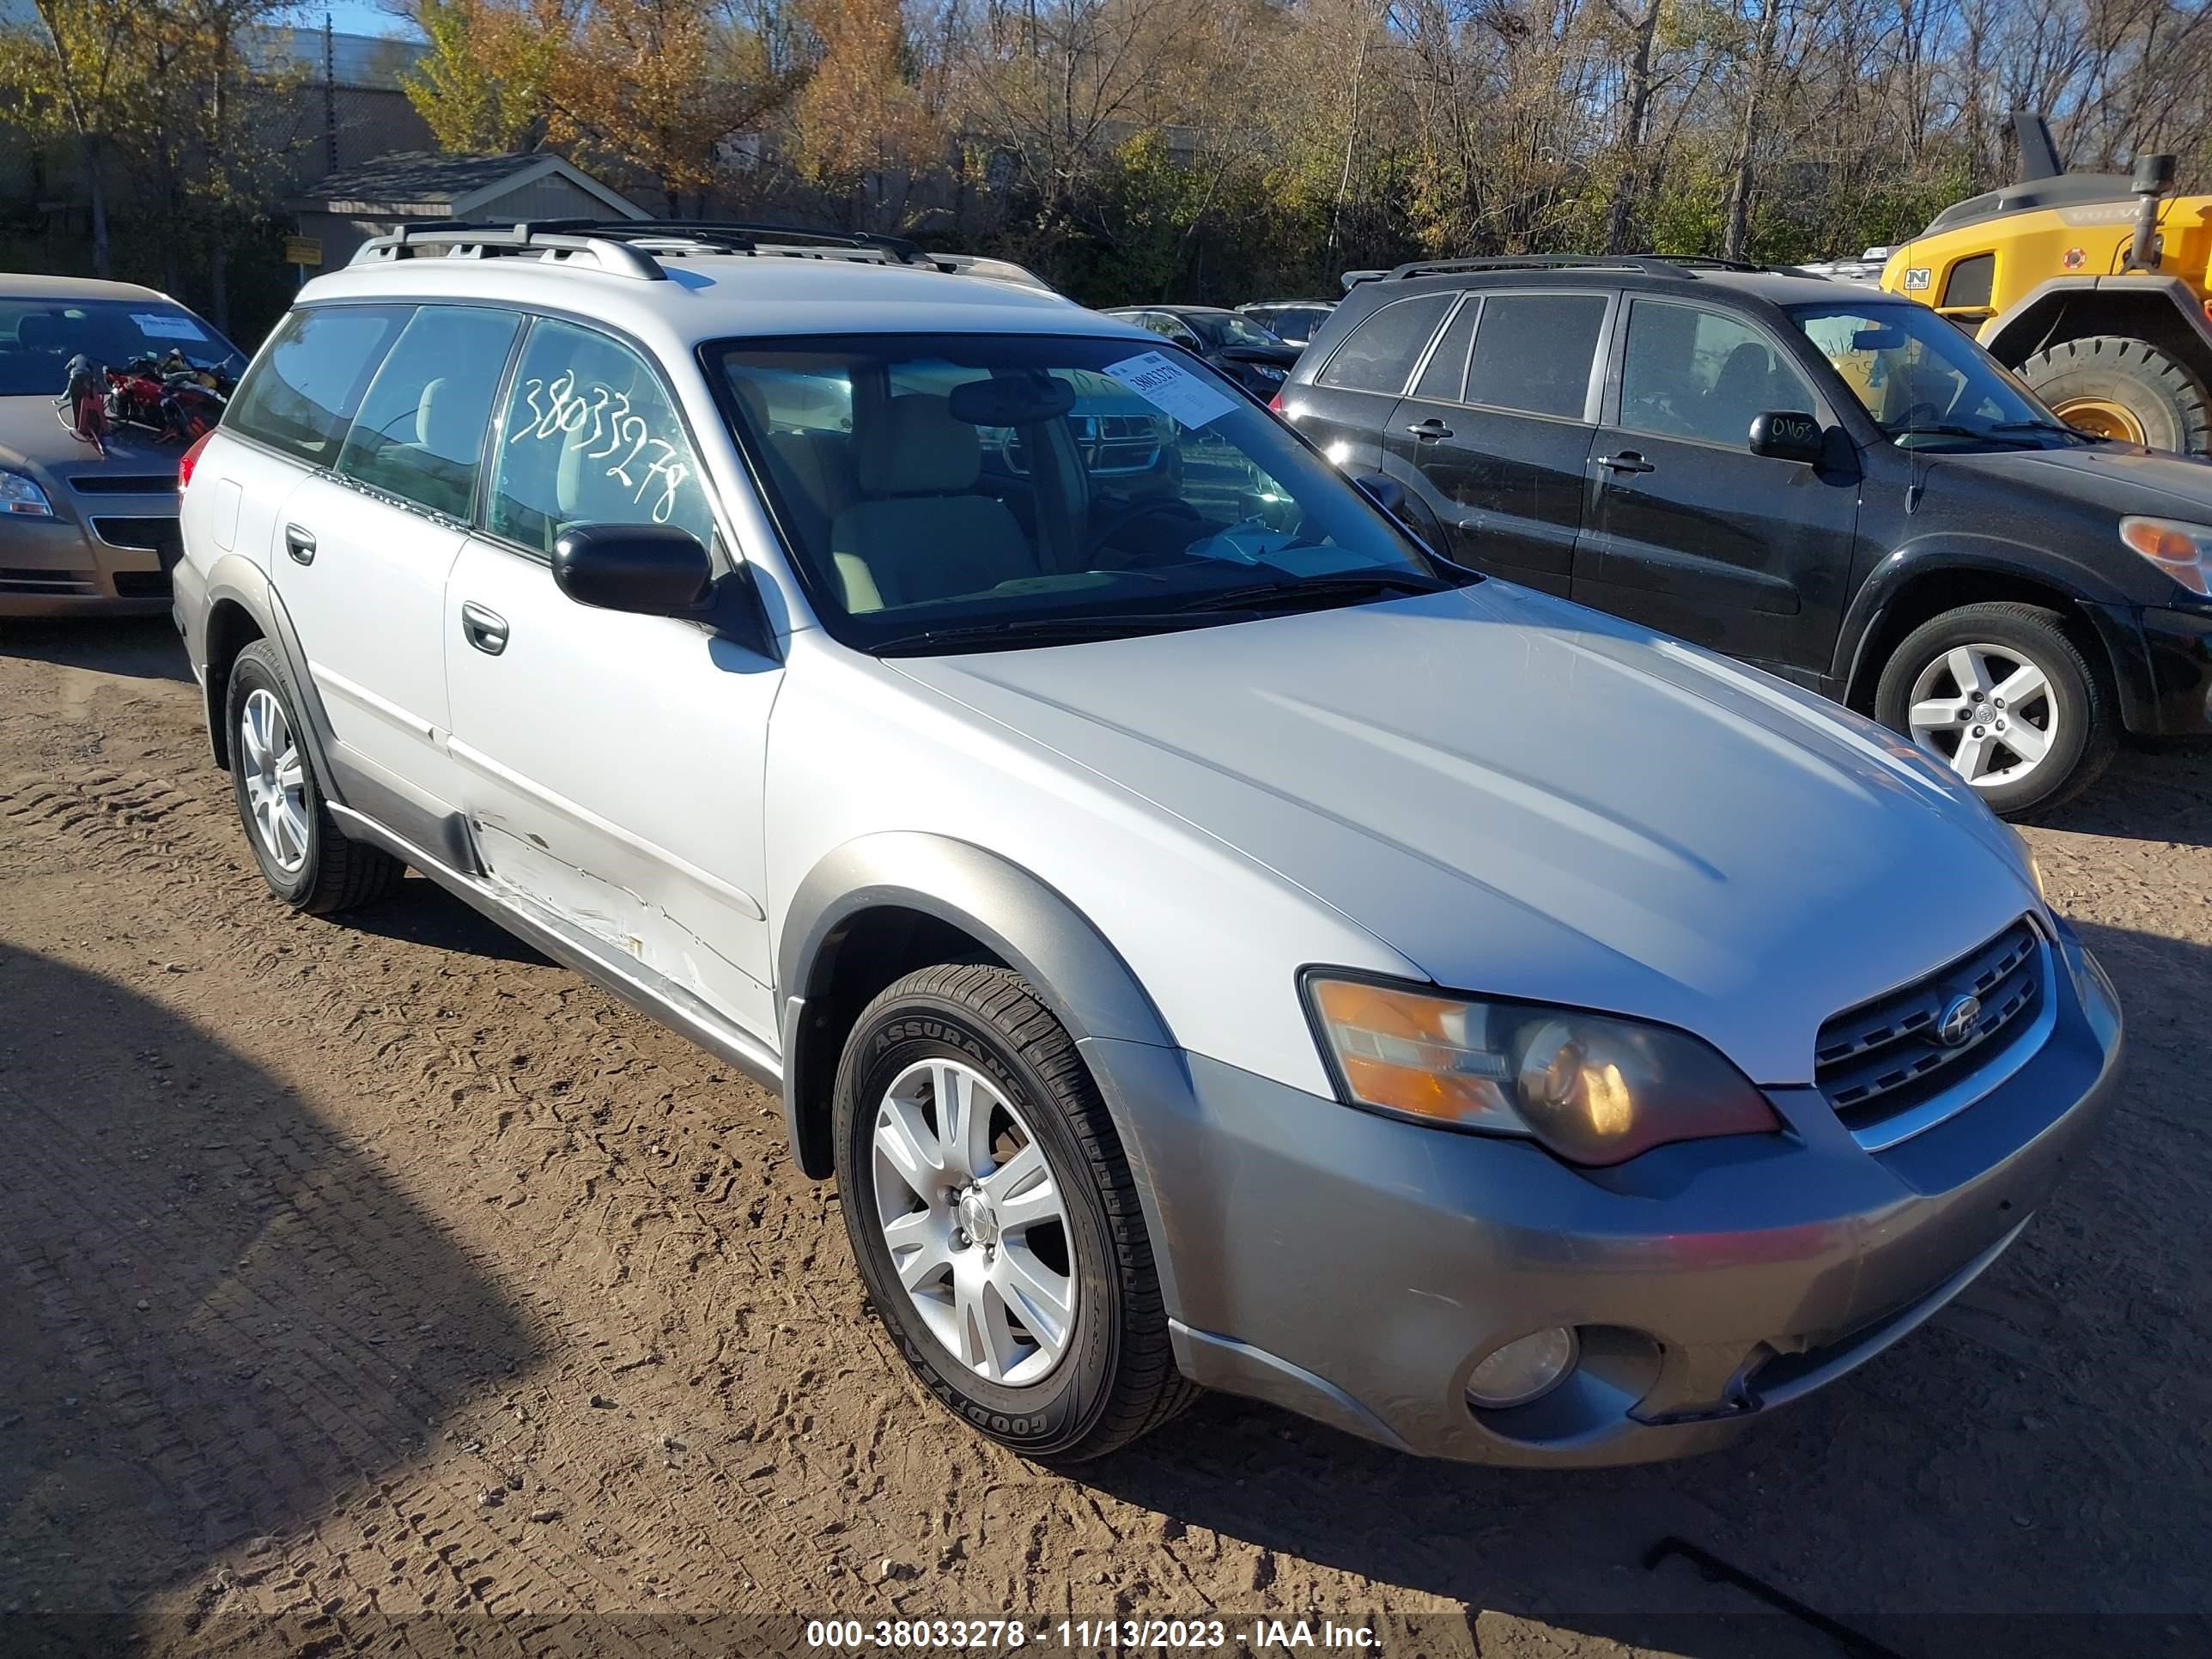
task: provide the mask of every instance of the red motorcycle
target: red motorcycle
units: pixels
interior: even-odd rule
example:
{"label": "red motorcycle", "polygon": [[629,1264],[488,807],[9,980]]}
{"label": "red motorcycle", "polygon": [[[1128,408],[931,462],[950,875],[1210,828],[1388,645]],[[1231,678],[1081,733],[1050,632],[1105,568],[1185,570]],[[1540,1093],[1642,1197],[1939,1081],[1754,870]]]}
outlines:
{"label": "red motorcycle", "polygon": [[212,430],[219,422],[231,386],[228,380],[213,367],[195,362],[174,349],[159,360],[148,354],[132,360],[123,370],[107,370],[108,390],[104,402],[111,422],[139,427],[171,441],[189,444]]}

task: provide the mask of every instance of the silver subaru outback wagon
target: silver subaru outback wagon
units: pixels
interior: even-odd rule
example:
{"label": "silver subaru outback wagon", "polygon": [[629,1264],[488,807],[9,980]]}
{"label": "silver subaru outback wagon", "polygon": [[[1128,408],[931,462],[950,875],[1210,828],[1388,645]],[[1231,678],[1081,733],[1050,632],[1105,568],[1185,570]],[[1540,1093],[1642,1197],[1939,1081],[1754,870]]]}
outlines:
{"label": "silver subaru outback wagon", "polygon": [[370,902],[410,866],[781,1092],[793,1162],[836,1182],[869,1300],[925,1389],[981,1432],[1042,1460],[1099,1455],[1159,1425],[1203,1387],[1248,1394],[1417,1454],[1516,1464],[1602,1464],[1704,1449],[1887,1348],[1987,1268],[2032,1218],[2118,1086],[2122,1024],[2111,984],[2044,897],[2025,847],[1942,767],[1830,702],[1660,635],[1447,563],[1241,390],[1139,331],[889,243],[664,225],[400,235],[307,286],[187,470],[177,608],[254,860],[279,900],[318,915]]}

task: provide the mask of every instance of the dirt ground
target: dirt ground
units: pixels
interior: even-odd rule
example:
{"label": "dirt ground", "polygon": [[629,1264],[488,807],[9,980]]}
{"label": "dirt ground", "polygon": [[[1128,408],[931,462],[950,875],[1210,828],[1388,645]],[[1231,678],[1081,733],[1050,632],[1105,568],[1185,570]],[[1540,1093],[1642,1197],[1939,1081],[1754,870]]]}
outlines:
{"label": "dirt ground", "polygon": [[[2054,892],[2118,981],[2131,1030],[2131,1088],[2097,1151],[2008,1256],[1929,1328],[1721,1455],[1660,1468],[1553,1475],[1418,1462],[1252,1404],[1212,1397],[1152,1440],[1073,1479],[1044,1474],[961,1431],[921,1397],[862,1308],[831,1192],[788,1167],[774,1103],[703,1054],[509,939],[424,882],[343,925],[293,917],[264,895],[201,731],[187,669],[167,624],[0,624],[0,1653],[732,1653],[789,1644],[793,1627],[728,1616],[1312,1616],[1383,1623],[1387,1651],[1507,1655],[2212,1651],[2212,1360],[2204,1258],[2212,1193],[2203,1025],[2212,981],[2212,750],[2124,753],[2090,803],[2032,834]],[[1846,1629],[1777,1613],[1739,1582],[1646,1551],[1680,1538]]]}

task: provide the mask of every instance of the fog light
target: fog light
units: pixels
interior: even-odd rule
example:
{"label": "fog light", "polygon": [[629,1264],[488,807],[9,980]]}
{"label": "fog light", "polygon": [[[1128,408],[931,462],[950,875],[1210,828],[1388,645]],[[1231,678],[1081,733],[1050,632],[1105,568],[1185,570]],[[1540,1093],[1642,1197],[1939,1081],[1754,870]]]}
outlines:
{"label": "fog light", "polygon": [[1571,1370],[1577,1360],[1578,1343],[1572,1329],[1554,1327],[1512,1341],[1492,1352],[1474,1369],[1468,1380],[1466,1394],[1473,1405],[1483,1409],[1503,1409],[1529,1403],[1549,1391]]}

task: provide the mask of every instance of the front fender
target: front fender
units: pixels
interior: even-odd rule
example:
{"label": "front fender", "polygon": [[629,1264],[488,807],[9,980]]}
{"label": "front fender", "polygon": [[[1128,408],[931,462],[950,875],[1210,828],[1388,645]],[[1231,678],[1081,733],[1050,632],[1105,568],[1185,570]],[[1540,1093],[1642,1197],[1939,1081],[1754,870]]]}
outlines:
{"label": "front fender", "polygon": [[817,1178],[829,1173],[825,1139],[810,1131],[803,1108],[825,1085],[818,1072],[836,1058],[809,1057],[799,1013],[808,998],[820,996],[835,978],[840,953],[856,921],[869,910],[899,907],[932,916],[967,933],[1029,981],[1077,1042],[1097,1038],[1170,1048],[1176,1042],[1163,1016],[1104,934],[1064,896],[1032,873],[973,844],[933,834],[895,830],[859,837],[826,854],[800,883],[781,920],[775,979],[781,1000],[787,1127],[797,1164]]}
{"label": "front fender", "polygon": [[1860,585],[1844,616],[1832,672],[1848,685],[1847,701],[1855,699],[1880,665],[1867,656],[1870,644],[1882,637],[1883,618],[1917,582],[1933,576],[1979,572],[1999,582],[2037,584],[2061,600],[2084,607],[2127,605],[2129,597],[2093,566],[2052,549],[1994,536],[1944,531],[1914,538],[1881,559]]}

